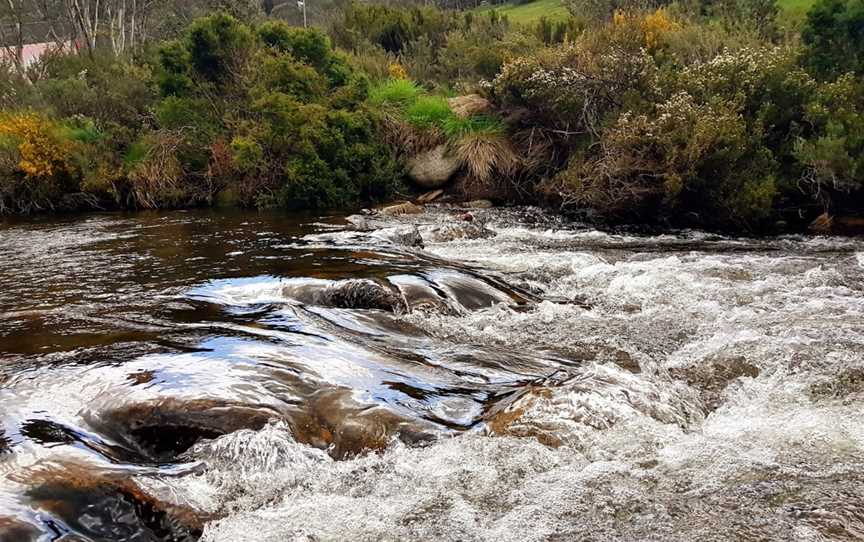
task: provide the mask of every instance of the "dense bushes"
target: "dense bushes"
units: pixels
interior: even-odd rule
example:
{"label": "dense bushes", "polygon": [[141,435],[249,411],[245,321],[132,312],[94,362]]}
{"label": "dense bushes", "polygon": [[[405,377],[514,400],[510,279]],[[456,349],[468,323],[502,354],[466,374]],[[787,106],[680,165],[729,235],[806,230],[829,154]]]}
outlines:
{"label": "dense bushes", "polygon": [[[431,148],[459,161],[455,187],[466,194],[509,200],[539,197],[595,219],[766,231],[781,223],[801,227],[818,214],[864,210],[864,45],[862,0],[821,0],[801,23],[801,36],[780,30],[774,0],[683,1],[572,0],[573,18],[517,25],[494,11],[445,11],[434,7],[345,2],[330,17],[329,34],[295,28],[253,13],[254,24],[221,13],[197,20],[171,42],[121,58],[96,49],[92,55],[50,54],[23,79],[15,70],[0,71],[0,99],[6,112],[0,122],[0,211],[20,212],[81,206],[165,207],[219,203],[297,208],[344,206],[360,200],[385,199],[398,188],[402,163]],[[478,110],[454,112],[454,94],[469,94],[461,104],[482,104]]]}
{"label": "dense bushes", "polygon": [[543,39],[561,40],[575,31],[571,24],[553,25],[544,21],[534,28],[524,28],[513,25],[494,11],[483,13],[445,11],[432,7],[417,7],[407,8],[352,2],[332,25],[331,34],[336,44],[356,55],[357,62],[368,66],[367,71],[379,74],[387,73],[385,67],[395,62],[402,65],[412,79],[431,86],[471,88],[482,80],[493,79],[505,62],[543,46]]}
{"label": "dense bushes", "polygon": [[718,49],[712,42],[682,42],[679,35],[692,35],[702,27],[686,20],[675,21],[662,9],[641,14],[616,13],[608,23],[580,36],[575,42],[547,49],[508,63],[494,81],[495,99],[505,107],[529,109],[522,126],[547,134],[570,157],[564,168],[541,186],[543,191],[566,208],[597,218],[615,221],[647,221],[752,230],[770,229],[778,219],[803,224],[823,211],[857,207],[861,202],[862,91],[859,80],[850,75],[823,84],[802,68],[812,65],[812,52],[790,45],[744,46],[730,34],[705,33],[729,45]]}
{"label": "dense bushes", "polygon": [[802,36],[807,49],[807,65],[817,76],[831,78],[850,72],[860,74],[864,73],[864,0],[820,0],[807,15],[807,20]]}
{"label": "dense bushes", "polygon": [[48,76],[14,99],[15,112],[5,116],[0,130],[3,146],[2,209],[21,212],[70,206],[76,202],[102,206],[171,207],[229,201],[246,205],[280,205],[293,208],[345,206],[362,199],[386,198],[399,182],[400,172],[390,150],[378,142],[376,114],[365,105],[369,82],[331,48],[328,38],[318,31],[297,29],[275,21],[252,28],[227,15],[219,14],[195,21],[182,37],[157,49],[143,65],[114,57],[59,56],[47,59],[43,67]]}

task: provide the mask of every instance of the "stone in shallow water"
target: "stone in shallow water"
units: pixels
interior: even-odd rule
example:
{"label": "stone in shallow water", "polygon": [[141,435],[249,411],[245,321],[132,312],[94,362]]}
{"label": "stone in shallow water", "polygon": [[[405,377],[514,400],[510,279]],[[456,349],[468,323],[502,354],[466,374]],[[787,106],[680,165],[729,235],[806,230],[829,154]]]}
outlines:
{"label": "stone in shallow water", "polygon": [[444,191],[441,189],[431,191],[427,192],[418,197],[416,201],[420,204],[426,204],[431,202],[437,199],[443,195]]}
{"label": "stone in shallow water", "polygon": [[404,302],[391,288],[377,281],[369,279],[350,279],[336,282],[324,289],[316,298],[316,304],[338,308],[359,309],[375,309],[395,312],[404,308]]}
{"label": "stone in shallow water", "polygon": [[361,403],[354,399],[351,389],[332,389],[315,393],[304,406],[304,411],[294,416],[289,422],[295,441],[326,450],[334,459],[345,459],[365,452],[384,449],[395,440],[413,444],[436,440],[442,432],[431,423],[402,416],[384,407]]}
{"label": "stone in shallow water", "polygon": [[716,359],[708,363],[700,363],[690,366],[670,369],[670,375],[674,378],[685,380],[687,384],[696,389],[699,393],[706,412],[713,412],[722,404],[724,392],[729,385],[740,377],[756,378],[760,373],[758,368],[742,357]]}
{"label": "stone in shallow water", "polygon": [[[91,465],[81,465],[74,463],[44,462],[14,475],[15,479],[29,485],[26,495],[32,506],[62,521],[66,528],[88,540],[162,540],[174,542],[191,542],[199,538],[205,521],[212,519],[187,507],[162,501],[148,494],[124,473],[100,472]],[[0,522],[0,535],[3,528]]]}
{"label": "stone in shallow water", "polygon": [[166,398],[157,400],[127,405],[111,410],[91,414],[87,416],[89,423],[128,448],[153,461],[171,461],[202,439],[209,439],[241,429],[260,429],[273,417],[278,417],[279,413],[267,408],[253,405],[234,404],[224,401],[209,399],[191,399]]}
{"label": "stone in shallow water", "polygon": [[37,541],[42,534],[36,527],[12,518],[0,516],[0,541],[19,542],[24,542]]}

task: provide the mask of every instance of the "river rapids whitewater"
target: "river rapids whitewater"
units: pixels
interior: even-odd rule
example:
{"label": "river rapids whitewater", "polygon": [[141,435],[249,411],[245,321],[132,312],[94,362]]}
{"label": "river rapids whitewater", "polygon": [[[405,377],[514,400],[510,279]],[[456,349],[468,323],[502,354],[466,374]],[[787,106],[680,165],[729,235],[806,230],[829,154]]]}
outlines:
{"label": "river rapids whitewater", "polygon": [[621,541],[864,540],[864,239],[824,237],[730,238],[692,231],[652,235],[606,233],[529,208],[476,210],[468,222],[462,210],[431,206],[419,216],[346,221],[346,217],[205,211],[46,217],[0,223],[0,541],[281,541],[300,540]]}

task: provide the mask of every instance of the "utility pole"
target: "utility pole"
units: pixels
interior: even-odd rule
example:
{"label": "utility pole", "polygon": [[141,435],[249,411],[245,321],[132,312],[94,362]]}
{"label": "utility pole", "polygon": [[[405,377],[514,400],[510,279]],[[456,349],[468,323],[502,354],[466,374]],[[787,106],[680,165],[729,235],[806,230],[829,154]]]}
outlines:
{"label": "utility pole", "polygon": [[303,15],[303,24],[304,28],[307,28],[306,4],[306,0],[297,0],[297,3],[298,9],[302,9]]}

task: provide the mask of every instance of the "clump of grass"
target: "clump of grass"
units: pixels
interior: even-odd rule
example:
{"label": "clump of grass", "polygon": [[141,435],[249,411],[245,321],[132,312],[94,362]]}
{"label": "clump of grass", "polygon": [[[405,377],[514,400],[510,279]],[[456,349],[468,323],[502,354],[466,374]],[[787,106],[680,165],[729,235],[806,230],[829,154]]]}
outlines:
{"label": "clump of grass", "polygon": [[507,137],[502,133],[494,133],[475,132],[461,137],[455,145],[456,154],[460,159],[470,174],[469,178],[479,183],[488,183],[496,173],[505,177],[513,174],[518,166],[519,162],[518,155]]}
{"label": "clump of grass", "polygon": [[445,97],[437,96],[421,96],[405,110],[405,118],[409,124],[421,129],[442,128],[454,115]]}
{"label": "clump of grass", "polygon": [[505,134],[506,130],[502,121],[498,118],[487,116],[476,116],[467,118],[463,118],[452,115],[442,124],[442,130],[449,139],[453,140],[457,140],[466,136],[473,135],[500,136]]}
{"label": "clump of grass", "polygon": [[372,104],[380,106],[388,106],[407,107],[414,103],[421,94],[422,90],[417,84],[412,81],[404,79],[391,79],[374,85],[369,92],[369,100]]}

